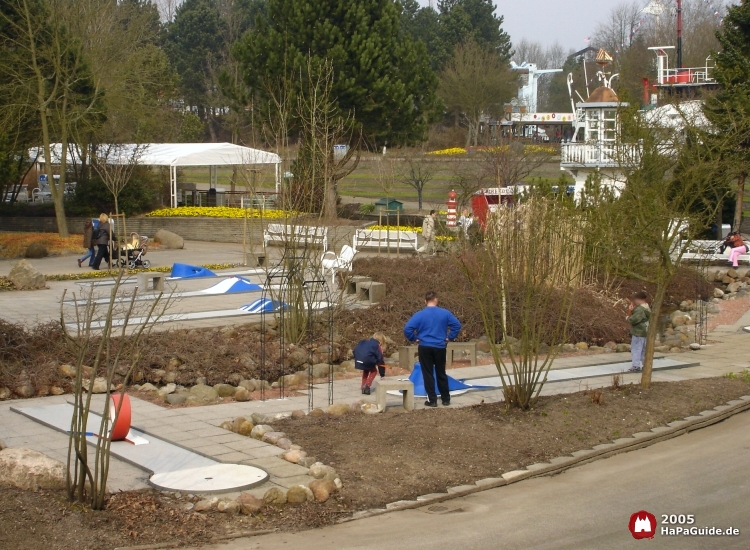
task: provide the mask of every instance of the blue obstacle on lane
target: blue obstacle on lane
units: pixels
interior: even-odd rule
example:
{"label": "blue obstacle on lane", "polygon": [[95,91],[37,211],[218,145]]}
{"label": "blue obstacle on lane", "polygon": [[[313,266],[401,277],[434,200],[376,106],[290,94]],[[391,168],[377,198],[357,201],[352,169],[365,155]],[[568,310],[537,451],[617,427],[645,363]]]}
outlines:
{"label": "blue obstacle on lane", "polygon": [[263,290],[261,286],[252,282],[246,278],[238,276],[234,276],[217,283],[211,287],[200,292],[208,294],[217,294],[244,293]]}
{"label": "blue obstacle on lane", "polygon": [[289,306],[285,303],[277,300],[273,300],[269,298],[260,298],[248,304],[244,305],[238,309],[251,313],[272,312],[280,311],[282,309],[288,309]]}
{"label": "blue obstacle on lane", "polygon": [[188,264],[174,263],[172,268],[171,275],[172,278],[187,278],[210,277],[216,277],[216,274],[208,269],[203,267],[190,265]]}
{"label": "blue obstacle on lane", "polygon": [[[408,379],[414,384],[414,396],[427,397],[427,392],[424,383],[420,362],[416,362]],[[473,386],[447,375],[448,380],[449,390],[451,395],[459,395],[470,390],[492,389],[496,386]],[[435,391],[438,395],[437,382],[435,382]],[[433,376],[435,376],[435,372],[433,367]]]}

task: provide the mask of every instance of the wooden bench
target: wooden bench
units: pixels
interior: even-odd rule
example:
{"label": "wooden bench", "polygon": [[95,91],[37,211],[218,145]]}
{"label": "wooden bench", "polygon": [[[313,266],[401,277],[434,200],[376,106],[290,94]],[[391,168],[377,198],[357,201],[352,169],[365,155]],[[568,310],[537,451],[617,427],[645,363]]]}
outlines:
{"label": "wooden bench", "polygon": [[264,231],[264,243],[266,247],[271,242],[278,242],[295,246],[302,244],[310,244],[322,246],[324,252],[327,251],[327,227],[286,224],[269,224]]}
{"label": "wooden bench", "polygon": [[[455,359],[455,352],[459,351],[468,352],[471,366],[476,366],[477,362],[477,355],[476,342],[449,342],[447,346],[446,355],[446,368],[451,367]],[[399,366],[404,369],[411,370],[415,362],[418,361],[418,345],[409,345],[399,347]]]}
{"label": "wooden bench", "polygon": [[414,386],[412,382],[408,380],[386,379],[380,379],[377,384],[376,389],[376,398],[379,411],[384,412],[386,408],[387,392],[394,390],[403,390],[403,406],[406,411],[412,411],[414,408]]}
{"label": "wooden bench", "polygon": [[417,233],[413,231],[357,229],[354,236],[354,246],[355,250],[360,250],[366,248],[376,248],[380,251],[417,250]]}
{"label": "wooden bench", "polygon": [[158,292],[164,292],[164,285],[167,274],[160,272],[140,272],[137,274],[138,288],[143,292],[151,291]]}

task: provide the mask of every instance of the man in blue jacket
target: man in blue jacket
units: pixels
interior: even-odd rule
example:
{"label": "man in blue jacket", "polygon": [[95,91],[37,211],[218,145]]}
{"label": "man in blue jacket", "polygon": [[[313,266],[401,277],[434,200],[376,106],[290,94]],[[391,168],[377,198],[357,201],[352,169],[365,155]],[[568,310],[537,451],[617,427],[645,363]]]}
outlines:
{"label": "man in blue jacket", "polygon": [[408,341],[418,343],[418,355],[423,376],[425,388],[428,394],[428,399],[424,406],[437,407],[437,396],[435,392],[435,378],[433,374],[433,367],[437,380],[437,387],[441,394],[442,404],[446,406],[450,405],[450,396],[446,371],[446,348],[447,342],[455,339],[461,329],[461,325],[457,318],[448,310],[438,307],[438,301],[437,294],[433,291],[428,291],[425,296],[426,307],[412,316],[404,328],[404,334]]}

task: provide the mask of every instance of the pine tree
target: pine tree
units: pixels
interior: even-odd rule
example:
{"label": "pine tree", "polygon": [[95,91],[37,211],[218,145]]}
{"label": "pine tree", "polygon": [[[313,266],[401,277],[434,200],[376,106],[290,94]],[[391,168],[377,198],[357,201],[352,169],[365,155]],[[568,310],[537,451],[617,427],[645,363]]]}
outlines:
{"label": "pine tree", "polygon": [[436,78],[429,66],[429,60],[424,46],[400,32],[400,5],[393,0],[268,0],[266,14],[257,18],[255,30],[246,34],[234,50],[248,84],[263,93],[264,83],[285,81],[289,86],[299,87],[304,78],[300,78],[310,65],[320,67],[329,62],[334,74],[333,97],[342,116],[350,114],[361,128],[365,139],[371,146],[414,144],[424,139],[428,125],[436,110]]}
{"label": "pine tree", "polygon": [[713,72],[713,76],[721,87],[716,96],[707,100],[704,109],[705,114],[714,127],[713,136],[718,136],[716,140],[711,140],[711,135],[707,135],[708,142],[720,142],[727,162],[727,169],[734,174],[737,180],[737,199],[734,218],[733,229],[739,232],[742,219],[745,181],[748,174],[748,162],[750,162],[750,0],[742,0],[740,4],[729,6],[722,28],[716,34],[722,49],[716,56],[716,66]]}

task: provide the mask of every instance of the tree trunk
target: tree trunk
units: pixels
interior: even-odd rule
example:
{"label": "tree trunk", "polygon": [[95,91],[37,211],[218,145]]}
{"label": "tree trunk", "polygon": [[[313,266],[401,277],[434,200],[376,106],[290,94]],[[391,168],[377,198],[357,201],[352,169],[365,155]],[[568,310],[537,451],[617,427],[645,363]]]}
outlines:
{"label": "tree trunk", "polygon": [[337,201],[335,181],[331,177],[326,177],[325,184],[323,210],[323,218],[326,220],[333,221],[337,219]]}
{"label": "tree trunk", "polygon": [[643,389],[648,389],[651,385],[654,351],[656,339],[658,332],[658,322],[664,298],[667,285],[667,281],[662,281],[658,283],[656,292],[651,307],[651,317],[649,323],[649,329],[647,335],[646,347],[641,380],[641,385]]}
{"label": "tree trunk", "polygon": [[744,198],[745,182],[747,174],[743,173],[738,177],[737,190],[737,194],[733,224],[733,230],[739,232],[741,231],[742,216],[744,204]]}
{"label": "tree trunk", "polygon": [[421,211],[423,207],[423,192],[422,188],[418,187],[417,189],[418,197],[418,207],[419,211]]}

